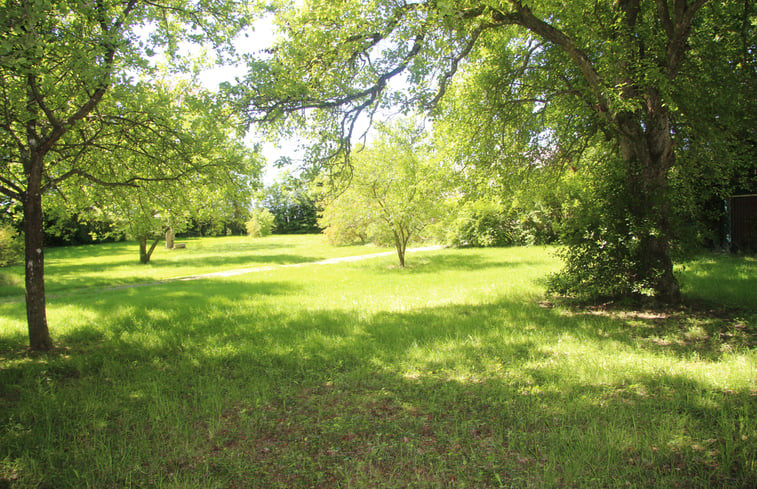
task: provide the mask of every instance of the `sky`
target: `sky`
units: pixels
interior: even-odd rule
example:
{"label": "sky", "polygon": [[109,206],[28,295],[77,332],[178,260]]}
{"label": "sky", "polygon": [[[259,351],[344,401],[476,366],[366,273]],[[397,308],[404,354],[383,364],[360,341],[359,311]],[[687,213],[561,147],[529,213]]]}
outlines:
{"label": "sky", "polygon": [[[272,164],[282,157],[288,157],[296,161],[301,158],[300,152],[296,151],[297,144],[292,141],[282,141],[275,143],[263,140],[262,134],[253,127],[244,141],[251,146],[257,143],[261,143],[263,155],[268,162],[263,177],[263,185],[269,185],[275,182],[286,169],[277,168]],[[275,27],[273,23],[273,16],[269,15],[253,23],[252,30],[248,37],[240,37],[236,44],[237,48],[240,52],[254,54],[272,46],[275,38]],[[244,64],[235,66],[219,66],[203,70],[198,77],[201,83],[210,90],[217,90],[219,85],[224,82],[234,83],[237,78],[242,78],[247,72],[247,68]]]}
{"label": "sky", "polygon": [[[262,152],[268,163],[263,176],[263,185],[269,185],[275,182],[282,174],[288,170],[295,172],[297,168],[297,164],[302,161],[304,151],[300,149],[302,143],[297,139],[282,140],[277,143],[264,140],[264,136],[252,126],[245,140],[250,147],[257,143],[261,144]],[[236,43],[237,48],[241,53],[255,54],[273,46],[276,35],[276,29],[273,15],[267,15],[252,24],[252,32],[247,36],[241,36]],[[198,79],[210,90],[217,90],[219,85],[224,82],[235,83],[237,77],[242,78],[247,74],[247,66],[243,64],[236,66],[219,66],[206,69],[199,74]],[[288,158],[295,163],[289,168],[277,168],[273,164],[282,157]],[[368,127],[368,121],[359,121],[356,130],[356,134],[362,134]],[[403,84],[402,80],[392,82]]]}

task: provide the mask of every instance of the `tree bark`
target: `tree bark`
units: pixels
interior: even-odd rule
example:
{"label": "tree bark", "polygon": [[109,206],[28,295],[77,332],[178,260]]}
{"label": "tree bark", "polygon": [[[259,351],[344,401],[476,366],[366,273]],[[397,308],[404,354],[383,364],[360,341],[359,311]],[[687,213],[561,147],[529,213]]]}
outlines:
{"label": "tree bark", "polygon": [[402,226],[399,226],[399,229],[395,229],[393,232],[395,239],[395,245],[399,261],[400,267],[405,269],[405,259],[407,244],[410,238],[410,233],[405,232]]}
{"label": "tree bark", "polygon": [[403,246],[403,241],[400,237],[399,233],[395,230],[393,233],[395,238],[395,246],[397,253],[400,267],[403,268],[405,267],[405,246]]}
{"label": "tree bark", "polygon": [[49,332],[46,315],[46,306],[44,276],[44,254],[43,241],[44,237],[42,203],[42,197],[40,187],[41,171],[37,167],[42,165],[40,160],[29,164],[32,169],[28,177],[28,187],[24,197],[23,207],[24,212],[25,254],[25,287],[28,329],[31,350],[46,351],[51,349],[53,345]]}
{"label": "tree bark", "polygon": [[670,201],[668,193],[668,173],[675,161],[675,156],[669,118],[658,97],[653,94],[648,97],[648,109],[643,126],[638,123],[638,115],[626,114],[616,117],[621,134],[619,138],[621,155],[624,160],[629,198],[629,209],[634,229],[638,232],[639,245],[636,260],[636,274],[635,281],[649,284],[656,299],[666,303],[677,303],[680,299],[680,289],[673,272],[673,264],[670,255],[673,234],[670,218]]}

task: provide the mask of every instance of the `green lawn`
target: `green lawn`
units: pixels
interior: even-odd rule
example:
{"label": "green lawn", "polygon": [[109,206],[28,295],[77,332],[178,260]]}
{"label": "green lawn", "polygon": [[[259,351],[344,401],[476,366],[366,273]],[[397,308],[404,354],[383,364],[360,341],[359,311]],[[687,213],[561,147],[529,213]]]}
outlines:
{"label": "green lawn", "polygon": [[[699,304],[695,309],[633,312],[610,308],[570,309],[543,301],[545,277],[559,266],[548,247],[475,250],[443,250],[409,255],[409,270],[398,269],[392,256],[341,264],[282,268],[243,275],[118,290],[83,289],[83,277],[58,278],[58,294],[49,303],[51,331],[60,349],[49,355],[27,354],[23,302],[0,303],[0,488],[545,488],[712,487],[751,488],[757,485],[757,354],[754,347],[757,304],[755,260],[705,256],[679,267],[684,291]],[[317,260],[338,254],[372,253],[376,249],[326,248],[317,237],[279,237],[263,240],[225,261],[208,253],[196,270]],[[83,259],[80,248],[55,250],[47,256],[74,269]],[[95,274],[100,262],[113,264],[110,247],[88,247],[89,269]],[[126,271],[95,276],[98,284],[136,281]],[[221,250],[224,240],[194,240],[189,249]],[[173,275],[172,266],[157,263],[174,255],[163,250],[152,267],[166,271],[149,279]],[[139,270],[131,254],[123,269]]]}
{"label": "green lawn", "polygon": [[[155,250],[149,264],[143,265],[139,263],[139,249],[137,242],[127,242],[46,249],[45,256],[46,290],[53,293],[78,289],[125,285],[183,277],[232,269],[312,262],[336,257],[359,255],[387,251],[370,245],[334,247],[329,245],[323,236],[304,235],[300,236],[272,236],[262,239],[257,239],[241,236],[218,238],[189,238],[176,240],[187,245],[185,249],[168,250],[161,244]],[[24,265],[0,269],[0,297],[23,297]]]}

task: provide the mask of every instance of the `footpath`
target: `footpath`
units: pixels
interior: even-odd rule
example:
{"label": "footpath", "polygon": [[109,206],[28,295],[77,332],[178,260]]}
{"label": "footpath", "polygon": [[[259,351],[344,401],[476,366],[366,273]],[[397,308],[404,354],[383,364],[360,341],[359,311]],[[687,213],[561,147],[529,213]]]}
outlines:
{"label": "footpath", "polygon": [[[387,256],[396,254],[396,251],[383,252],[363,255],[331,258],[313,262],[307,262],[279,265],[272,265],[248,268],[244,268],[221,271],[182,277],[178,277],[143,283],[118,286],[103,287],[101,290],[115,290],[149,286],[175,282],[199,280],[208,278],[223,277],[230,277],[234,276],[280,269],[334,264],[339,263],[360,261],[373,258]],[[443,246],[429,246],[407,249],[406,253],[437,250],[443,248]]]}
{"label": "footpath", "polygon": [[[227,270],[181,277],[176,277],[142,283],[99,287],[96,291],[110,291],[146,287],[176,282],[191,281],[219,277],[227,277],[274,270],[278,269],[325,265],[347,262],[353,262],[396,254],[396,251],[384,252],[362,255],[331,258],[313,262],[307,262],[279,265],[274,265]],[[61,294],[49,294],[46,298],[51,299],[89,292],[95,289],[84,288]],[[429,246],[406,249],[406,253],[441,250],[444,246]],[[0,298],[0,303],[24,301],[24,297],[15,297]]]}

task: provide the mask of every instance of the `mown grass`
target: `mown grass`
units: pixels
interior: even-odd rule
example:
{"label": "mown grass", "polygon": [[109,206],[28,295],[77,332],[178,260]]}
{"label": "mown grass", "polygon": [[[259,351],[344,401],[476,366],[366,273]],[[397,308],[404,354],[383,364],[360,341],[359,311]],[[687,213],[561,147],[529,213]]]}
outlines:
{"label": "mown grass", "polygon": [[[544,278],[558,266],[547,248],[446,250],[409,256],[409,270],[397,269],[394,256],[360,262],[272,270],[246,275],[122,290],[61,295],[50,302],[49,317],[59,350],[46,356],[26,353],[22,303],[0,304],[0,487],[76,488],[129,487],[181,488],[554,487],[754,487],[757,482],[757,360],[754,325],[757,289],[743,293],[738,311],[682,308],[668,311],[631,311],[609,308],[571,309],[543,302]],[[744,277],[722,276],[747,286],[754,277],[751,267]],[[719,297],[696,298],[716,306]],[[716,260],[709,276],[720,276]],[[687,275],[696,265],[681,271],[684,284]]]}
{"label": "mown grass", "polygon": [[[149,264],[140,264],[137,242],[127,242],[52,248],[46,249],[46,291],[53,293],[75,289],[125,285],[183,277],[232,269],[312,262],[335,257],[358,255],[388,250],[377,248],[371,245],[333,247],[328,244],[323,236],[306,235],[302,236],[271,236],[264,238],[252,238],[241,236],[218,238],[191,238],[176,240],[187,245],[185,249],[167,250],[161,243],[155,250]],[[0,297],[18,297],[24,294],[24,268],[23,264],[0,269]]]}

